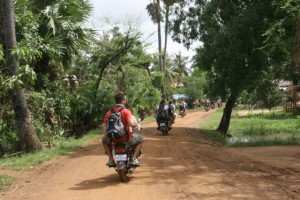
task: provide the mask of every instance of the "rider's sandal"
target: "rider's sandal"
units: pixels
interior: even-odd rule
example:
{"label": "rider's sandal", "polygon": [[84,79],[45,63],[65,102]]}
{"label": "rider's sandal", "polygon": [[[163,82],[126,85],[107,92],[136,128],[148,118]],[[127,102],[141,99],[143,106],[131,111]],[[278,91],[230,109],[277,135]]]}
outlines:
{"label": "rider's sandal", "polygon": [[140,161],[139,163],[138,159],[133,159],[131,163],[132,165],[136,166],[140,166]]}
{"label": "rider's sandal", "polygon": [[109,160],[106,164],[106,166],[111,167],[115,167],[116,165],[116,164],[113,160]]}

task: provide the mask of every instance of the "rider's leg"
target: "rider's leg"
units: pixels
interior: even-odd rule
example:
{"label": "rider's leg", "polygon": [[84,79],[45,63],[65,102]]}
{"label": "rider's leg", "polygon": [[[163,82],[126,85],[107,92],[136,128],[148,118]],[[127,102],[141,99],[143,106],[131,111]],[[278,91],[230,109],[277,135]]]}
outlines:
{"label": "rider's leg", "polygon": [[134,145],[133,159],[136,159],[139,155],[141,151],[143,144],[144,140],[143,136],[139,135],[140,134],[133,133],[131,144]]}
{"label": "rider's leg", "polygon": [[138,143],[135,147],[133,155],[133,159],[136,159],[138,156],[142,148],[143,144],[143,142],[139,142],[141,143]]}
{"label": "rider's leg", "polygon": [[114,160],[112,154],[110,146],[110,142],[108,138],[105,136],[103,136],[102,139],[102,144],[106,154],[108,155],[109,159],[109,160],[113,161]]}

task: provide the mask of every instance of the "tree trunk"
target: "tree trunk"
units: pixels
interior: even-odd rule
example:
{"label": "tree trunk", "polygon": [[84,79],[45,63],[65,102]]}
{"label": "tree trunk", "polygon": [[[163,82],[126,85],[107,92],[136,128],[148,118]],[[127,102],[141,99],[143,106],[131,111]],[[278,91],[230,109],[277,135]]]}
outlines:
{"label": "tree trunk", "polygon": [[169,25],[169,14],[170,6],[168,5],[166,5],[166,10],[165,25],[165,43],[164,47],[163,62],[163,69],[165,72],[166,62],[167,46],[167,40]]}
{"label": "tree trunk", "polygon": [[[40,149],[43,147],[37,136],[30,116],[29,111],[26,100],[23,90],[19,89],[18,91],[10,91],[9,93],[13,104],[18,135],[20,139],[21,149],[27,152]],[[8,67],[7,68],[6,74],[10,76],[14,75],[19,64],[15,57],[10,50],[16,48],[17,46],[15,31],[14,15],[13,6],[13,0],[2,0],[1,4],[2,8],[3,19],[5,36],[6,62]]]}
{"label": "tree trunk", "polygon": [[[165,24],[165,43],[164,47],[163,60],[163,67],[162,65],[164,76],[166,76],[165,71],[166,66],[166,62],[167,46],[167,40],[169,25],[168,27],[169,23],[169,13],[170,7],[167,3],[166,7],[166,11]],[[164,80],[164,88],[163,92],[164,90],[164,95],[168,96],[165,85],[166,85],[165,82],[165,78]]]}
{"label": "tree trunk", "polygon": [[296,20],[296,32],[293,45],[292,53],[292,57],[294,64],[295,62],[296,70],[297,72],[300,77],[300,17],[297,17]]}
{"label": "tree trunk", "polygon": [[226,136],[231,136],[227,133],[230,123],[230,122],[232,110],[234,106],[236,101],[236,97],[231,95],[230,97],[229,97],[224,109],[222,118],[218,127],[217,130]]}
{"label": "tree trunk", "polygon": [[[163,64],[162,59],[162,49],[161,45],[162,47],[161,34],[161,15],[160,11],[161,13],[160,4],[160,0],[157,0],[157,18],[158,34],[158,51],[159,63],[160,71],[164,74]],[[161,90],[162,88],[162,92],[165,96],[165,85],[163,80],[163,84]]]}
{"label": "tree trunk", "polygon": [[158,32],[158,43],[159,63],[160,70],[163,74],[162,57],[162,52],[161,48],[162,50],[161,45],[162,47],[161,42],[162,44],[161,39],[161,21],[160,0],[157,0],[157,16]]}

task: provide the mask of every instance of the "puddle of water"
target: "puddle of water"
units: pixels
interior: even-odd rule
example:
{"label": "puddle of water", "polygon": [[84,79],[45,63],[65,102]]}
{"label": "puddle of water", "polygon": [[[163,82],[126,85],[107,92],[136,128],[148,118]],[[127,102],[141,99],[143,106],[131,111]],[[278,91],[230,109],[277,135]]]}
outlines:
{"label": "puddle of water", "polygon": [[242,142],[246,143],[249,142],[249,138],[247,137],[238,137],[234,136],[230,138],[227,140],[230,144],[232,144],[238,142]]}

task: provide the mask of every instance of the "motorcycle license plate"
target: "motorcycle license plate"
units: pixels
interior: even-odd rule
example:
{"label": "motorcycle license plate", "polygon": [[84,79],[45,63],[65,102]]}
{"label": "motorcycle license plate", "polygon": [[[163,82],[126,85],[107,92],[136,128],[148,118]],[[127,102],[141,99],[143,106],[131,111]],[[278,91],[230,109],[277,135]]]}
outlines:
{"label": "motorcycle license plate", "polygon": [[160,126],[166,126],[165,123],[160,123]]}
{"label": "motorcycle license plate", "polygon": [[127,154],[116,154],[115,157],[116,161],[126,161],[127,159]]}

